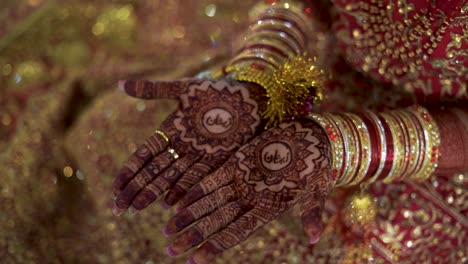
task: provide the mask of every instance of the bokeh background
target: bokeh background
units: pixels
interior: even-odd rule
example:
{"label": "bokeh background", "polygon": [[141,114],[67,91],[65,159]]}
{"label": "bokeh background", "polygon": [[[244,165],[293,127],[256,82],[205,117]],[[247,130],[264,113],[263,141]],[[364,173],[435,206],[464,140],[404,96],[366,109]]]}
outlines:
{"label": "bokeh background", "polygon": [[[166,255],[165,246],[169,241],[160,232],[172,212],[162,210],[158,203],[136,215],[114,216],[111,211],[110,189],[114,175],[124,161],[176,106],[173,101],[143,101],[130,98],[115,88],[119,79],[138,78],[171,79],[193,75],[216,67],[232,54],[241,33],[246,29],[248,12],[254,1],[183,0],[83,1],[2,0],[0,4],[0,263],[185,263],[186,257],[171,258]],[[279,222],[272,223],[259,232],[256,237],[230,251],[216,261],[220,263],[296,263],[307,257],[307,240],[302,233],[299,220],[288,220],[294,233],[286,235]],[[288,254],[284,254],[284,248],[289,248]]]}
{"label": "bokeh background", "polygon": [[[159,125],[177,106],[176,102],[165,100],[144,101],[132,98],[117,90],[117,80],[139,78],[166,80],[195,75],[220,68],[235,52],[248,25],[248,12],[257,0],[129,0],[125,1],[0,0],[0,263],[132,263],[151,264],[186,263],[186,255],[175,258],[168,257],[164,248],[170,240],[162,235],[162,229],[173,212],[162,210],[158,202],[136,215],[125,214],[117,217],[112,214],[111,185],[116,172],[126,159]],[[416,263],[423,256],[455,256],[463,261],[467,255],[465,230],[455,220],[447,218],[413,186],[409,183],[377,184],[370,186],[372,195],[359,193],[352,189],[336,190],[326,204],[323,219],[327,224],[318,244],[310,246],[302,228],[297,208],[262,228],[251,238],[220,256],[215,263],[365,263],[371,260],[375,263],[386,263],[385,259],[375,257],[369,243],[374,237],[382,240],[388,253],[398,263]],[[309,50],[331,79],[327,84],[327,99],[318,110],[384,109],[415,103],[412,95],[374,80],[348,64],[331,29],[330,0],[317,0]],[[447,178],[434,176],[421,185],[466,215],[466,185],[468,173]],[[437,233],[443,220],[444,228],[439,240],[425,240],[418,225]],[[412,229],[415,236],[425,241],[418,245],[403,234]],[[355,219],[362,216],[369,220],[366,225],[355,225]],[[457,247],[447,242],[459,236]]]}

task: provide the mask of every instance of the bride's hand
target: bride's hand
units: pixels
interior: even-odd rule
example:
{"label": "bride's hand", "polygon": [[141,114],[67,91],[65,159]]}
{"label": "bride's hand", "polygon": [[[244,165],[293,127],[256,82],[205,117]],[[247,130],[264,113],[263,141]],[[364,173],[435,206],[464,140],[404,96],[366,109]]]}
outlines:
{"label": "bride's hand", "polygon": [[170,219],[164,231],[165,235],[171,235],[194,223],[192,227],[185,230],[168,246],[167,250],[169,255],[178,255],[204,242],[202,246],[195,251],[191,259],[191,263],[208,263],[217,255],[247,239],[254,231],[284,213],[298,201],[302,202],[302,219],[305,230],[313,243],[317,242],[321,232],[321,215],[324,203],[332,187],[331,170],[330,144],[322,128],[310,120],[280,124],[279,128],[269,129],[241,148],[219,169],[194,186],[179,203],[179,213]]}
{"label": "bride's hand", "polygon": [[217,80],[201,79],[184,79],[176,81],[121,81],[119,86],[132,96],[145,99],[167,98],[179,100],[179,108],[164,121],[158,131],[148,138],[129,158],[116,177],[113,186],[113,193],[115,200],[114,213],[118,215],[130,207],[139,210],[143,209],[153,202],[166,191],[170,190],[165,199],[166,205],[173,205],[195,184],[207,175],[222,165],[230,155],[254,136],[260,124],[260,118],[256,101],[252,97],[252,93],[261,88],[252,84],[239,83],[234,81],[221,79]]}

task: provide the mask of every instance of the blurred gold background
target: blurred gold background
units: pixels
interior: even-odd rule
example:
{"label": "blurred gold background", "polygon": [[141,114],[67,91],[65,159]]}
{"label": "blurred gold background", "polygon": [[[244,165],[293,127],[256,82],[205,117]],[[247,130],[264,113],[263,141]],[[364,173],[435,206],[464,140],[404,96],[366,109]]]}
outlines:
{"label": "blurred gold background", "polygon": [[[85,1],[3,0],[0,4],[0,201],[0,263],[185,263],[185,258],[174,259],[167,256],[164,249],[168,239],[163,237],[161,231],[170,213],[162,210],[157,203],[138,215],[115,217],[111,212],[110,186],[116,171],[130,153],[158,126],[160,121],[176,107],[171,101],[144,101],[133,99],[116,90],[116,80],[142,77],[160,79],[169,79],[193,75],[217,65],[229,56],[239,35],[246,27],[248,10],[254,1],[142,1]],[[251,241],[250,251],[266,246],[263,238]],[[219,262],[240,263],[241,258],[222,257]],[[228,254],[237,256],[243,249],[239,248]],[[253,259],[247,252],[244,259]]]}
{"label": "blurred gold background", "polygon": [[[168,79],[195,75],[206,70],[214,69],[232,55],[247,24],[248,11],[255,1],[183,0],[85,1],[1,0],[0,8],[0,263],[185,263],[186,257],[171,258],[166,255],[165,247],[168,242],[161,231],[172,212],[162,210],[158,202],[136,215],[125,214],[119,217],[112,215],[111,185],[114,175],[125,160],[176,106],[175,102],[161,100],[155,101],[144,101],[131,98],[116,89],[118,79],[139,78]],[[332,260],[343,255],[339,242],[334,249],[328,244],[316,246],[318,254],[312,255],[298,217],[289,214],[287,227],[276,221],[266,226],[245,243],[230,250],[217,259],[217,263],[306,263],[314,259]],[[324,241],[335,243],[339,240],[325,237]]]}
{"label": "blurred gold background", "polygon": [[[176,102],[165,100],[146,101],[134,99],[117,90],[116,81],[129,78],[171,79],[196,75],[208,70],[216,70],[234,53],[248,24],[248,10],[258,1],[212,0],[151,0],[103,1],[1,0],[0,5],[0,263],[137,263],[148,264],[185,263],[187,257],[169,258],[164,250],[169,240],[162,235],[162,230],[172,211],[164,211],[157,202],[138,214],[117,217],[112,214],[111,185],[116,172],[126,159],[176,106]],[[328,224],[318,244],[309,246],[296,208],[280,219],[265,226],[244,243],[224,253],[216,263],[362,263],[374,257],[368,244],[361,243],[364,232],[352,232],[337,223],[350,222],[346,213],[338,213],[354,190],[335,193],[337,203],[330,203],[323,217]],[[398,104],[407,94],[400,93],[368,78],[348,65],[340,54],[335,39],[326,25],[316,27],[310,48],[333,79],[334,90],[322,107],[328,110],[384,107]],[[402,186],[395,184],[380,196],[381,201],[394,201],[397,207]],[[381,223],[390,229],[388,237],[394,239],[399,233],[383,217]],[[317,10],[325,15],[330,3],[324,0]],[[392,209],[388,206],[379,209],[386,212]],[[376,258],[375,263],[385,262]]]}

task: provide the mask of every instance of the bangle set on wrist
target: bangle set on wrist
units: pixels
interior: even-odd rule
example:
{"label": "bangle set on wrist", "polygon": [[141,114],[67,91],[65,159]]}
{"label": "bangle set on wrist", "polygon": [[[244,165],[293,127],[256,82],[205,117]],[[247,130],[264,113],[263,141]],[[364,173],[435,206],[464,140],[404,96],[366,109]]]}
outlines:
{"label": "bangle set on wrist", "polygon": [[324,79],[323,71],[317,67],[315,59],[307,59],[306,52],[308,35],[311,31],[311,23],[304,11],[302,4],[291,1],[277,1],[271,4],[261,3],[254,8],[252,13],[254,20],[244,40],[243,46],[238,53],[229,63],[224,72],[231,75],[235,80],[257,83],[265,89],[267,98],[264,109],[260,109],[262,117],[267,120],[267,127],[274,126],[291,118],[308,115],[313,105],[322,100],[322,90]]}
{"label": "bangle set on wrist", "polygon": [[331,143],[332,153],[333,180],[337,186],[349,186],[363,183],[368,184],[378,180],[389,182],[407,179],[425,180],[436,170],[439,154],[440,137],[438,127],[426,109],[418,106],[405,109],[376,114],[370,111],[359,114],[347,114],[312,113],[308,117],[323,127],[327,134]]}
{"label": "bangle set on wrist", "polygon": [[406,179],[426,179],[436,168],[438,159],[440,142],[438,129],[426,109],[418,106],[409,109],[378,113],[367,111],[359,114],[343,113],[345,114],[311,113],[312,107],[322,100],[323,89],[325,78],[322,70],[317,67],[315,59],[305,58],[308,35],[311,31],[311,22],[304,11],[303,5],[290,1],[276,1],[271,4],[262,3],[254,8],[251,13],[255,20],[245,38],[243,46],[223,71],[237,80],[257,83],[265,89],[267,97],[260,114],[267,120],[267,127],[276,125],[282,122],[307,115],[322,126],[329,137],[332,149],[333,179],[337,186],[348,186],[380,180],[387,182]]}

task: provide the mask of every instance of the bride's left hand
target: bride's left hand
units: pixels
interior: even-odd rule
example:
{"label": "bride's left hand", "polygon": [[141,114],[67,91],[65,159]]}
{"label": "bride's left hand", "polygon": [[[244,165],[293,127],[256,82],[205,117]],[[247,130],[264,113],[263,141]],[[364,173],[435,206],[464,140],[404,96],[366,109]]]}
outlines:
{"label": "bride's left hand", "polygon": [[224,251],[244,241],[257,229],[280,216],[297,202],[302,201],[302,219],[305,231],[313,243],[317,242],[321,232],[321,215],[324,203],[332,187],[330,157],[330,144],[322,128],[310,121],[303,120],[298,122],[284,123],[277,128],[268,130],[241,148],[220,168],[191,189],[179,204],[179,213],[170,219],[163,232],[168,236],[180,231],[193,223],[196,223],[180,235],[167,247],[168,255],[178,255],[204,242],[202,246],[196,250],[190,259],[191,263],[207,263]]}

